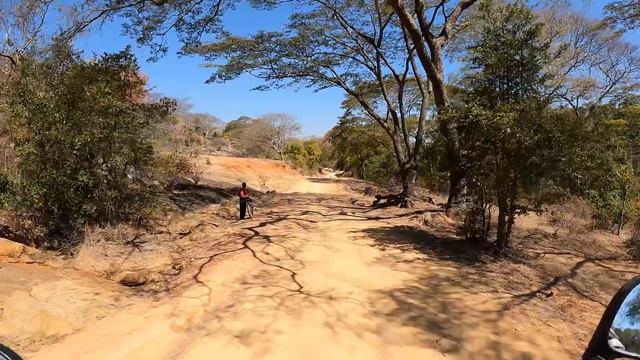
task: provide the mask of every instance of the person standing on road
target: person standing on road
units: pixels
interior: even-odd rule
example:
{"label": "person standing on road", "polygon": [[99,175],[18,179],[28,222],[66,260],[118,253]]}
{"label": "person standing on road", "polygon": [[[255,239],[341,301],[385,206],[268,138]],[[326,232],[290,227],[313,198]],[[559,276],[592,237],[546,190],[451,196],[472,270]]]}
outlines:
{"label": "person standing on road", "polygon": [[247,206],[247,202],[249,199],[249,194],[246,183],[242,182],[242,187],[239,192],[240,204],[240,218],[241,220],[245,219],[246,212]]}

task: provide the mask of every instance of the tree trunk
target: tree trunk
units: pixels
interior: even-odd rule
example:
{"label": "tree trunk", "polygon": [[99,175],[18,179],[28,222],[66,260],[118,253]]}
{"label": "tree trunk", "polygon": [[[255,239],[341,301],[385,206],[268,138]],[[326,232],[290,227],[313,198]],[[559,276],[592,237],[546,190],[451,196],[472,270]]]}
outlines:
{"label": "tree trunk", "polygon": [[449,192],[447,201],[445,209],[445,213],[449,216],[453,216],[455,211],[455,207],[460,204],[464,186],[464,172],[458,166],[450,170],[449,177]]}
{"label": "tree trunk", "polygon": [[617,231],[617,235],[620,235],[624,220],[624,213],[626,205],[627,195],[627,188],[625,185],[623,192],[623,199],[622,206],[620,210],[619,220],[618,225]]}
{"label": "tree trunk", "polygon": [[497,231],[496,250],[498,254],[504,254],[507,248],[508,242],[508,236],[507,232],[508,228],[508,205],[506,199],[502,196],[498,195],[498,224]]}
{"label": "tree trunk", "polygon": [[415,183],[417,176],[417,169],[414,167],[409,167],[408,169],[401,171],[402,185],[402,193],[401,195],[403,199],[400,206],[404,208],[409,208],[413,207],[413,200],[415,197]]}

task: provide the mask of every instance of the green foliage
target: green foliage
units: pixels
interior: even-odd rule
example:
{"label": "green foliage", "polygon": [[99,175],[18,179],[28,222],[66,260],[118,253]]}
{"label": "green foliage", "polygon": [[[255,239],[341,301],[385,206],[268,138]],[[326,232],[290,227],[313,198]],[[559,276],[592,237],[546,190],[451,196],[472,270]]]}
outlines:
{"label": "green foliage", "polygon": [[320,140],[313,139],[304,141],[297,140],[287,143],[284,149],[284,155],[289,162],[302,171],[306,173],[313,173],[317,172],[318,168],[322,166],[323,152],[322,141]]}
{"label": "green foliage", "polygon": [[468,86],[466,107],[443,115],[443,120],[458,124],[460,136],[461,162],[466,174],[468,197],[472,203],[467,209],[465,225],[461,231],[469,238],[485,240],[488,233],[491,203],[498,208],[497,248],[502,252],[507,249],[514,218],[521,208],[517,202],[520,187],[537,182],[545,172],[548,164],[544,151],[540,151],[548,141],[549,129],[544,126],[546,104],[542,99],[540,90],[543,83],[546,47],[541,38],[542,25],[537,23],[531,10],[521,3],[512,4],[484,2],[478,15],[483,21],[482,37],[469,47],[465,57],[471,65],[463,81]]}
{"label": "green foliage", "polygon": [[548,44],[543,36],[542,29],[530,9],[520,3],[507,4],[484,2],[477,16],[482,22],[482,36],[469,47],[464,58],[469,64],[463,83],[466,87],[463,98],[464,106],[442,116],[459,124],[462,159],[467,185],[469,203],[463,230],[465,236],[477,239],[487,239],[491,206],[497,207],[497,244],[500,251],[507,249],[514,217],[532,207],[538,208],[544,203],[561,201],[569,195],[576,195],[589,200],[594,206],[594,220],[598,226],[614,230],[625,222],[638,216],[638,185],[639,113],[635,97],[628,95],[606,105],[587,104],[588,110],[579,108],[572,111],[552,107],[547,96]]}
{"label": "green foliage", "polygon": [[396,177],[398,166],[392,148],[391,141],[381,128],[367,119],[351,116],[343,116],[338,123],[327,133],[326,140],[331,143],[333,150],[330,157],[335,163],[335,168],[352,171],[357,177],[383,184],[388,184]]}
{"label": "green foliage", "polygon": [[481,5],[478,16],[483,21],[482,37],[470,46],[465,57],[469,65],[463,81],[469,90],[469,95],[484,106],[490,108],[505,104],[509,104],[540,95],[545,79],[543,72],[546,62],[546,51],[549,45],[543,41],[542,36],[543,25],[538,23],[532,10],[522,3],[518,2],[512,4],[496,3],[492,1],[483,1]]}
{"label": "green foliage", "polygon": [[180,177],[189,175],[194,173],[194,165],[186,156],[173,152],[175,153],[158,154],[154,157],[153,168],[154,177],[161,181],[165,181],[167,186],[171,187],[176,179]]}
{"label": "green foliage", "polygon": [[134,57],[129,50],[113,54],[106,54],[96,60],[84,61],[67,44],[57,44],[52,50],[51,55],[42,61],[24,61],[9,94],[10,117],[9,122],[17,155],[17,167],[19,176],[12,185],[14,194],[13,206],[19,211],[33,217],[53,233],[62,233],[75,230],[87,222],[111,222],[134,218],[149,202],[149,194],[139,182],[150,170],[155,155],[149,136],[152,125],[164,119],[171,112],[172,102],[144,103],[145,85]]}
{"label": "green foliage", "polygon": [[228,122],[223,131],[223,135],[232,137],[237,135],[248,127],[249,127],[253,119],[246,116],[242,116],[237,119]]}

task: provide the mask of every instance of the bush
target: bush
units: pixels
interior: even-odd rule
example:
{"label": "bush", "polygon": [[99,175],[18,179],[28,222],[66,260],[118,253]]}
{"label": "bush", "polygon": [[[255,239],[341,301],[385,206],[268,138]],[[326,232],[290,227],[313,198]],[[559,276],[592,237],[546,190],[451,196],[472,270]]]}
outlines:
{"label": "bush", "polygon": [[568,230],[569,232],[578,234],[587,232],[593,230],[594,226],[594,210],[592,204],[585,200],[577,197],[572,197],[563,203],[558,205],[553,205],[549,207],[549,218],[552,225]]}
{"label": "bush", "polygon": [[154,177],[159,181],[164,183],[169,188],[173,186],[178,178],[190,175],[195,173],[195,165],[186,156],[176,153],[171,153],[167,154],[157,154],[154,161]]}
{"label": "bush", "polygon": [[8,184],[5,179],[3,187],[12,189],[11,205],[14,209],[44,226],[50,234],[68,235],[81,229],[87,222],[110,223],[137,218],[151,202],[152,196],[139,180],[149,174],[153,165],[154,153],[150,138],[152,124],[165,119],[171,110],[172,102],[144,103],[146,91],[144,82],[134,57],[129,50],[114,54],[106,54],[96,61],[86,62],[66,44],[56,44],[49,57],[41,61],[25,61],[21,66],[9,94],[9,124],[16,150],[18,177]]}
{"label": "bush", "polygon": [[295,167],[304,173],[311,174],[316,173],[322,165],[323,152],[320,140],[316,140],[298,141],[300,140],[291,142],[286,145],[283,153],[288,161]]}
{"label": "bush", "polygon": [[628,248],[629,253],[632,258],[636,260],[640,260],[640,222],[633,225],[635,226],[632,236],[627,240],[626,244]]}

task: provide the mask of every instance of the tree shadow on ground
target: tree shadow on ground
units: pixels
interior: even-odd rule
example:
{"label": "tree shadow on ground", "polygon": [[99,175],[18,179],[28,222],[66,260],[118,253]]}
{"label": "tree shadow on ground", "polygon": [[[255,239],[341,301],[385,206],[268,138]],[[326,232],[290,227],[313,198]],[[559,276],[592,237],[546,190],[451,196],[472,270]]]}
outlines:
{"label": "tree shadow on ground", "polygon": [[[465,358],[526,359],[528,354],[515,352],[511,344],[505,344],[501,339],[501,331],[511,332],[507,338],[528,341],[509,329],[501,329],[499,324],[513,317],[535,315],[532,319],[524,318],[523,324],[539,321],[544,336],[559,331],[556,327],[568,326],[563,331],[573,335],[566,339],[564,346],[568,353],[558,357],[576,357],[586,344],[589,335],[609,299],[621,284],[640,272],[630,268],[630,264],[612,254],[585,253],[554,248],[542,243],[523,248],[530,256],[515,262],[508,259],[493,257],[489,249],[479,248],[445,233],[403,225],[397,225],[362,230],[374,241],[373,246],[386,250],[391,261],[401,262],[393,257],[395,253],[416,252],[423,255],[412,260],[420,262],[436,259],[447,261],[434,263],[447,267],[447,271],[430,272],[403,287],[384,293],[393,298],[398,308],[388,316],[390,321],[395,320],[407,325],[419,327],[448,345],[445,350],[455,353],[469,350],[462,343],[480,328],[494,343],[483,347],[483,353],[465,354]],[[485,299],[495,303],[486,309],[468,304],[467,300],[485,292]]]}
{"label": "tree shadow on ground", "polygon": [[235,192],[233,188],[224,188],[216,187],[204,184],[198,184],[183,182],[173,185],[167,195],[168,199],[172,201],[181,211],[194,210],[213,204],[220,204],[234,197]]}
{"label": "tree shadow on ground", "polygon": [[445,355],[452,354],[464,359],[493,359],[526,360],[535,358],[566,358],[568,354],[554,354],[548,348],[544,357],[534,351],[545,345],[518,328],[518,322],[511,319],[513,315],[506,309],[500,306],[501,299],[483,294],[474,284],[475,280],[487,274],[445,270],[421,275],[414,281],[393,289],[381,292],[381,298],[390,298],[394,305],[393,309],[385,314],[385,318],[388,323],[420,329],[415,336],[419,336],[421,341],[438,350]]}
{"label": "tree shadow on ground", "polygon": [[472,265],[477,264],[483,261],[483,255],[487,255],[490,251],[490,247],[483,247],[475,245],[469,242],[450,235],[432,233],[409,225],[396,225],[398,226],[371,228],[362,231],[375,241],[374,245],[382,250],[393,249],[398,249],[402,251],[418,251],[428,256],[467,265]]}
{"label": "tree shadow on ground", "polygon": [[[445,354],[455,354],[466,359],[538,359],[540,354],[535,352],[536,346],[545,346],[544,340],[553,340],[552,336],[534,338],[521,331],[513,316],[523,316],[523,309],[517,308],[514,295],[505,290],[507,280],[494,282],[495,278],[506,278],[499,270],[489,265],[490,248],[480,247],[458,238],[405,225],[395,225],[361,230],[374,241],[373,245],[389,254],[384,257],[406,272],[415,272],[416,277],[397,288],[380,292],[380,299],[391,298],[395,307],[384,315],[388,322],[419,329],[421,340]],[[558,348],[548,352],[548,359],[576,355],[569,352],[553,356],[552,351],[569,351]],[[403,259],[406,253],[421,254],[409,261]],[[549,326],[544,330],[553,331]],[[426,269],[424,264],[432,264]],[[546,326],[538,322],[536,326]],[[432,259],[443,260],[437,262]]]}

